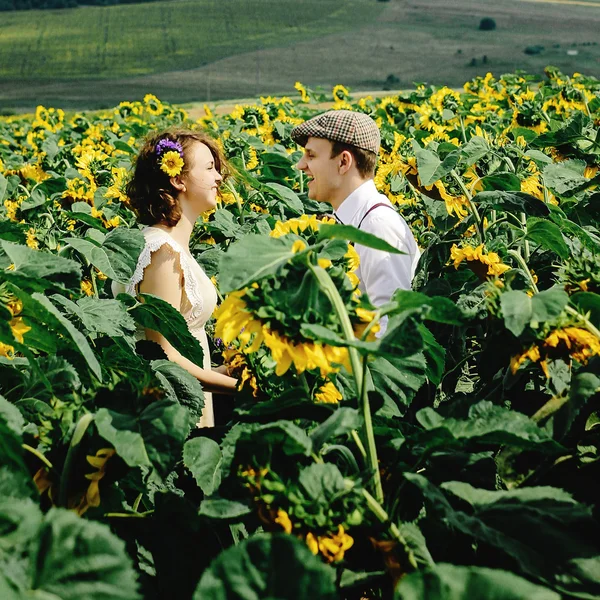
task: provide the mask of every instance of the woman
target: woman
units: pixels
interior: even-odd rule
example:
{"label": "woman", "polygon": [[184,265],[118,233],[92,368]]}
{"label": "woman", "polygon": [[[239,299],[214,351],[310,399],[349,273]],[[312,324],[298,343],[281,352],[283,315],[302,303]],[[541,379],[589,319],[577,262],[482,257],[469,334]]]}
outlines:
{"label": "woman", "polygon": [[[127,195],[141,223],[148,225],[143,231],[147,243],[138,260],[137,268],[125,291],[133,295],[140,293],[153,294],[170,303],[183,315],[192,334],[200,343],[204,352],[203,366],[197,365],[182,356],[159,332],[145,330],[146,339],[157,342],[163,349],[169,359],[183,367],[201,382],[205,390],[231,394],[236,388],[236,380],[211,367],[209,346],[204,326],[216,306],[217,294],[213,284],[192,256],[189,249],[190,238],[196,220],[202,213],[215,207],[218,190],[225,164],[224,157],[214,140],[204,134],[187,130],[175,129],[149,136],[137,157],[132,179],[127,186]],[[205,406],[198,426],[214,427],[214,416],[211,393],[205,392]]]}

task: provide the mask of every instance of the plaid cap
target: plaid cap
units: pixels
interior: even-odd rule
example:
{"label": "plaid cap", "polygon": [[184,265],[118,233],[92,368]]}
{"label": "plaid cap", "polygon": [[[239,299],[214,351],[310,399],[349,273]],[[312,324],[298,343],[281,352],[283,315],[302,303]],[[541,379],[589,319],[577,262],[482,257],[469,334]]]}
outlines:
{"label": "plaid cap", "polygon": [[316,116],[295,127],[291,133],[291,138],[304,148],[309,137],[321,138],[351,145],[378,154],[380,143],[380,133],[377,125],[371,117],[363,113],[346,110],[332,110]]}

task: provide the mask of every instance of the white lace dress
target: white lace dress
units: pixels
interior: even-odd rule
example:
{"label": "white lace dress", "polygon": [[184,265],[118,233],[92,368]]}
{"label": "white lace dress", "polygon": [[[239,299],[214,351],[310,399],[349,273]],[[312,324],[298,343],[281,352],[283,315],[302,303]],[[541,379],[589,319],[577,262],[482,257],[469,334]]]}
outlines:
{"label": "white lace dress", "polygon": [[[214,285],[187,249],[178,244],[168,233],[161,229],[149,226],[143,230],[146,243],[139,257],[136,269],[132,278],[127,286],[117,284],[112,286],[115,297],[118,293],[125,292],[135,296],[138,292],[139,285],[143,279],[145,269],[151,263],[152,253],[166,244],[172,251],[178,255],[184,279],[184,291],[179,309],[186,321],[190,332],[200,343],[204,354],[202,368],[211,370],[210,351],[204,326],[216,307],[217,301],[217,295]],[[204,399],[205,404],[198,427],[214,427],[214,413],[211,393],[204,392]],[[145,334],[142,330],[139,335],[140,339],[145,338]]]}

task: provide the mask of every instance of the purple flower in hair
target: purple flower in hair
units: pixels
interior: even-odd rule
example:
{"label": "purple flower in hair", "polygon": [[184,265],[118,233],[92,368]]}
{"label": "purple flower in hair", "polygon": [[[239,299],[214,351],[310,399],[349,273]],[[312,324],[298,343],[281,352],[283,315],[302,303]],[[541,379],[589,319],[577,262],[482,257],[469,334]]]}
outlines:
{"label": "purple flower in hair", "polygon": [[183,158],[184,156],[182,147],[180,143],[166,138],[162,138],[157,144],[155,148],[155,153],[160,156],[167,151],[175,151]]}

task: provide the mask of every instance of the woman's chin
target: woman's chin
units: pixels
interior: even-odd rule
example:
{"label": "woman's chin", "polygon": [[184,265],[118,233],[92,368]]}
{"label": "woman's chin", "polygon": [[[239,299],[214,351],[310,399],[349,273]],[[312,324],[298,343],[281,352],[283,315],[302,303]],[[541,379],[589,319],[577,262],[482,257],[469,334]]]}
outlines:
{"label": "woman's chin", "polygon": [[209,202],[207,202],[206,207],[203,212],[207,212],[211,210],[215,210],[216,207],[217,209],[217,201],[216,197],[213,201]]}
{"label": "woman's chin", "polygon": [[215,209],[217,206],[217,195],[216,193],[208,197],[203,199],[203,200],[199,207],[200,209],[200,213],[202,214]]}

